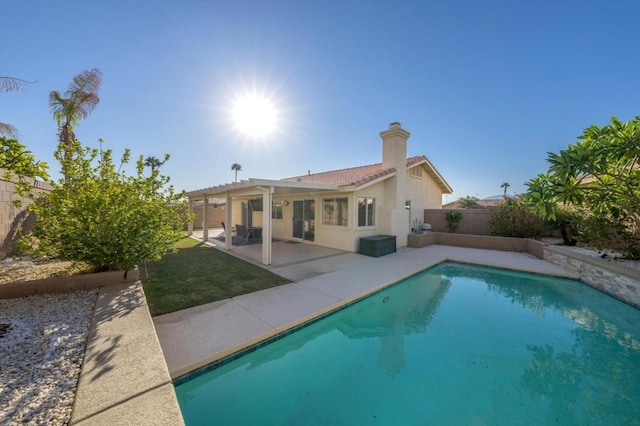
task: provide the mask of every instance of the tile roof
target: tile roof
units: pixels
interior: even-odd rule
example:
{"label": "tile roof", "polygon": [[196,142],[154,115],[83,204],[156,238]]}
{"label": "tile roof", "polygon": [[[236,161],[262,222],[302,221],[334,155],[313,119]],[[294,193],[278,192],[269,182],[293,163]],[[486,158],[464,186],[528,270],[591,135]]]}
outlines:
{"label": "tile roof", "polygon": [[[360,186],[395,172],[395,168],[383,169],[381,163],[368,165],[306,175],[282,179],[282,181],[300,182],[341,186]],[[428,163],[426,156],[415,156],[407,159],[407,168],[424,161]]]}

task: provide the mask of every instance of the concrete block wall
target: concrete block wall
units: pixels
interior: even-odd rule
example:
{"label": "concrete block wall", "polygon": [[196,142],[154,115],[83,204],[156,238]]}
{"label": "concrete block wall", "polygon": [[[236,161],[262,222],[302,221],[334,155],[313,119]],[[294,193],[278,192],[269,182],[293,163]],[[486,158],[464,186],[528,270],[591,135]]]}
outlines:
{"label": "concrete block wall", "polygon": [[[15,184],[11,181],[4,179],[5,171],[0,168],[0,260],[12,255],[15,249],[15,243],[22,233],[27,230],[33,225],[34,218],[33,214],[29,213],[27,208],[31,201],[27,199],[22,199],[15,193]],[[33,181],[33,188],[39,191],[50,191],[52,188],[49,184],[39,181]],[[13,201],[21,199],[23,205],[19,208],[14,206]]]}
{"label": "concrete block wall", "polygon": [[[225,210],[218,208],[209,205],[207,213],[208,228],[222,228],[221,224],[225,219]],[[195,206],[192,211],[195,216],[193,223],[195,228],[201,228],[203,223],[203,206]]]}
{"label": "concrete block wall", "polygon": [[[482,209],[452,209],[462,213],[462,218],[458,223],[458,227],[455,233],[473,235],[491,235],[489,224],[493,208],[484,208]],[[450,209],[424,209],[424,222],[431,224],[433,232],[447,232],[447,223],[446,216]]]}

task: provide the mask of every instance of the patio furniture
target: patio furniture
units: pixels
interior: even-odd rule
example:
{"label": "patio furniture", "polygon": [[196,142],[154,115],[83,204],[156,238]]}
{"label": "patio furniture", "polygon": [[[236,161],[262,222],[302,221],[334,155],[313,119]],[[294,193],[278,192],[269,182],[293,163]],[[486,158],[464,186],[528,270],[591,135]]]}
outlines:
{"label": "patio furniture", "polygon": [[243,244],[247,243],[251,240],[255,240],[255,235],[253,229],[249,228],[245,225],[236,224],[236,239],[238,244]]}
{"label": "patio furniture", "polygon": [[[226,237],[226,231],[227,233],[225,222],[221,222],[222,227],[224,232],[224,236]],[[231,228],[232,237],[232,241],[235,235],[236,230],[235,228]]]}

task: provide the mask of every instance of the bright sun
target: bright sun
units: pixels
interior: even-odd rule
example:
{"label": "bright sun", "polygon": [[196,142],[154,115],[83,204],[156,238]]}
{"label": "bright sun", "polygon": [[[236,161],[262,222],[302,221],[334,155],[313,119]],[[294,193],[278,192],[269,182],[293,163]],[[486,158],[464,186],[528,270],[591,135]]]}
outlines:
{"label": "bright sun", "polygon": [[266,98],[256,95],[247,95],[238,98],[234,104],[232,112],[232,116],[236,127],[250,137],[263,137],[268,135],[275,129],[277,122],[277,113],[272,103]]}

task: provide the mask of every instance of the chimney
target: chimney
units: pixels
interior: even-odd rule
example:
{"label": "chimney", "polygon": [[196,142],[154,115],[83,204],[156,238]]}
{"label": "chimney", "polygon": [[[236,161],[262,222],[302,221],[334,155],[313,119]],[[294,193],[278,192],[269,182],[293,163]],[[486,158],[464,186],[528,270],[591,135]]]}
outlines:
{"label": "chimney", "polygon": [[382,158],[382,166],[384,170],[392,168],[396,169],[396,174],[385,182],[385,194],[383,204],[380,209],[381,231],[396,236],[397,247],[403,247],[407,245],[407,237],[409,226],[409,212],[406,208],[407,176],[406,162],[407,148],[407,142],[410,135],[398,122],[392,122],[387,130],[380,132],[383,147]]}
{"label": "chimney", "polygon": [[410,133],[403,129],[399,122],[391,122],[387,131],[379,132],[383,142],[382,163],[383,169],[395,168],[398,173],[406,169],[407,147],[407,141],[410,136]]}

